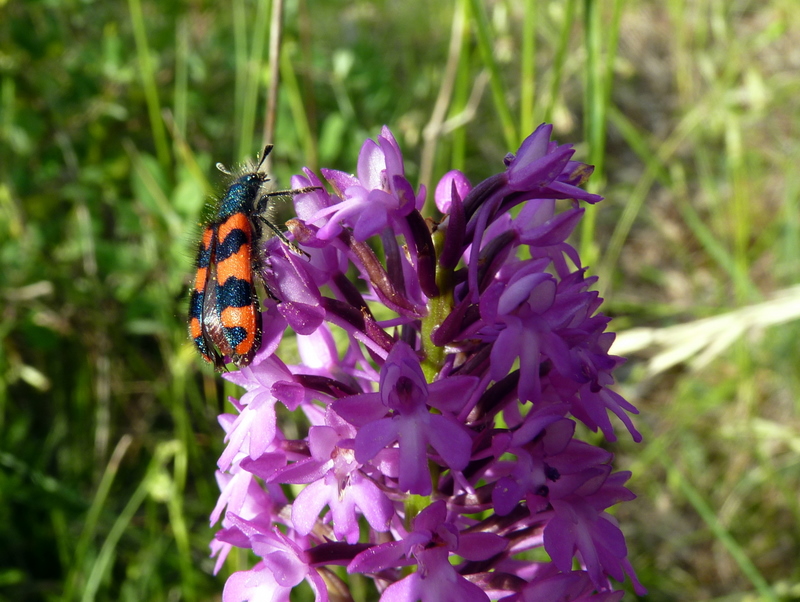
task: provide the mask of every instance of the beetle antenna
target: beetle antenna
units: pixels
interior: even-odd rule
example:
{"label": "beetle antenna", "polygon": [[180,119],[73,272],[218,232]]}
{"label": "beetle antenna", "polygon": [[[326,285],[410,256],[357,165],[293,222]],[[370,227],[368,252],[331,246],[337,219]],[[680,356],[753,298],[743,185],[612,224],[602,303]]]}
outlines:
{"label": "beetle antenna", "polygon": [[260,171],[263,164],[273,148],[273,144],[267,144],[264,149],[261,155],[259,162],[257,166],[256,171]]}

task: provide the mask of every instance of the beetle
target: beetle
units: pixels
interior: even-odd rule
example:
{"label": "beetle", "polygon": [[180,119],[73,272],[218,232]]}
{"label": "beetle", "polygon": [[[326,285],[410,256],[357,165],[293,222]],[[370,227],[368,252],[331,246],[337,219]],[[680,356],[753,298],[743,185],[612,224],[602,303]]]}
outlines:
{"label": "beetle", "polygon": [[[225,370],[225,356],[239,367],[248,366],[261,345],[261,322],[258,297],[254,280],[260,264],[257,244],[263,240],[263,226],[298,254],[306,254],[284,236],[277,226],[269,220],[270,202],[273,198],[291,196],[319,189],[315,186],[297,189],[267,192],[263,190],[269,179],[262,167],[273,146],[266,145],[257,164],[236,175],[219,201],[214,214],[204,228],[196,257],[196,271],[189,304],[189,334],[202,357],[220,371]],[[217,168],[229,175],[234,176],[218,163]]]}

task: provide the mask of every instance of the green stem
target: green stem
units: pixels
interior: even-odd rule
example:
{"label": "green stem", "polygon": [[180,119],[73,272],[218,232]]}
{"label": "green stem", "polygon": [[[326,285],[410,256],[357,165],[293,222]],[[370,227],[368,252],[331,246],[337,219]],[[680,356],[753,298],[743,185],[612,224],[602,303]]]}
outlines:
{"label": "green stem", "polygon": [[477,31],[477,41],[483,63],[489,74],[491,90],[497,112],[503,131],[507,148],[514,149],[518,147],[517,132],[501,79],[500,71],[494,56],[488,19],[484,9],[484,3],[480,0],[470,0],[470,7]]}
{"label": "green stem", "polygon": [[[434,345],[431,338],[433,332],[447,317],[452,311],[454,304],[452,270],[437,267],[436,281],[441,295],[430,300],[428,307],[429,311],[427,316],[422,319],[422,345],[424,356],[422,363],[422,369],[427,381],[432,382],[434,378],[439,372],[444,362],[445,356],[445,348]],[[443,230],[438,230],[432,236],[438,258],[444,244],[445,236]]]}
{"label": "green stem", "polygon": [[170,154],[165,127],[161,115],[160,102],[148,45],[145,24],[140,0],[129,0],[128,4],[132,23],[136,46],[140,73],[144,90],[150,123],[159,162],[166,169],[170,164]]}

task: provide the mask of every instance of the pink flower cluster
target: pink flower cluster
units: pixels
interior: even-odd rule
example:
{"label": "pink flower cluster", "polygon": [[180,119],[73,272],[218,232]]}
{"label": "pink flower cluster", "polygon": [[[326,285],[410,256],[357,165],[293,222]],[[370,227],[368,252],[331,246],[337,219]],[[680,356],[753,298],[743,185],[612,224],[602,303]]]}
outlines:
{"label": "pink flower cluster", "polygon": [[[232,546],[251,549],[259,561],[249,570],[233,574],[224,588],[224,602],[288,600],[292,588],[307,580],[319,601],[343,598],[348,572],[371,577],[383,601],[620,601],[624,593],[612,584],[630,578],[635,592],[644,593],[627,558],[624,536],[607,508],[635,497],[624,485],[631,474],[612,471],[613,454],[575,438],[577,421],[615,441],[610,414],[616,415],[637,442],[640,438],[629,417],[637,410],[609,387],[621,359],[607,353],[615,335],[605,330],[610,319],[597,312],[601,302],[574,248],[565,241],[584,213],[578,203],[602,200],[580,188],[593,168],[571,160],[573,148],[550,141],[552,127],[544,124],[525,140],[516,154],[506,156],[504,170],[473,187],[461,172],[449,172],[436,187],[435,200],[442,219],[422,218],[426,190],[415,191],[405,177],[401,151],[388,129],[362,146],[356,176],[323,169],[324,182],[310,171],[292,181],[295,187],[320,186],[295,198],[296,217],[287,224],[295,242],[309,257],[299,256],[275,238],[265,242],[262,278],[272,297],[264,303],[262,348],[250,365],[225,377],[247,390],[239,400],[231,399],[235,412],[220,416],[228,444],[218,463],[221,494],[210,522],[223,522],[212,543],[218,570]],[[305,416],[306,432],[283,431],[276,417],[276,404]],[[295,332],[300,364],[289,365],[281,342],[287,327]]]}

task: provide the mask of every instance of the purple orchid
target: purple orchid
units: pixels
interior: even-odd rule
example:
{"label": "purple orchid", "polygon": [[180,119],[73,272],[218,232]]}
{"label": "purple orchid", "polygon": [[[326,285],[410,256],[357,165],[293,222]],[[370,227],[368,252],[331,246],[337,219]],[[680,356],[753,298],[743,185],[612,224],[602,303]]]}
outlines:
{"label": "purple orchid", "polygon": [[418,600],[434,602],[448,601],[457,602],[485,601],[489,599],[483,590],[458,573],[448,560],[451,552],[469,560],[479,561],[488,559],[503,552],[508,544],[504,538],[491,533],[461,533],[456,525],[447,521],[447,509],[444,501],[440,500],[429,505],[413,521],[413,531],[404,534],[402,540],[374,546],[357,555],[347,568],[349,572],[376,574],[389,568],[408,564],[412,557],[418,567],[417,571],[389,586],[381,598],[388,600]]}
{"label": "purple orchid", "polygon": [[422,495],[431,495],[430,473],[427,464],[427,452],[430,444],[446,466],[456,470],[463,469],[468,464],[472,441],[468,430],[449,415],[431,413],[429,408],[456,412],[464,406],[477,382],[478,378],[467,376],[455,376],[428,384],[421,370],[419,358],[405,342],[398,341],[386,359],[381,375],[380,392],[355,395],[335,401],[332,405],[334,411],[359,429],[355,439],[355,455],[358,462],[367,463],[381,451],[396,442],[399,453],[399,490]]}
{"label": "purple orchid", "polygon": [[[223,599],[227,602],[238,602],[262,600],[289,600],[289,594],[294,587],[305,580],[311,585],[319,602],[328,602],[327,586],[320,571],[311,566],[309,555],[305,552],[303,538],[289,538],[276,528],[265,528],[261,522],[248,521],[232,516],[232,521],[236,524],[235,532],[229,536],[233,545],[241,545],[240,536],[245,535],[248,547],[252,547],[254,553],[263,559],[252,569],[235,573],[228,581],[223,592]],[[224,539],[225,535],[217,537]]]}
{"label": "purple orchid", "polygon": [[358,514],[363,515],[372,529],[378,532],[387,532],[394,510],[391,502],[372,479],[361,472],[351,445],[347,446],[347,442],[352,442],[356,429],[332,412],[329,417],[329,422],[338,426],[313,426],[309,429],[308,438],[310,457],[296,462],[276,472],[270,480],[282,483],[305,483],[309,485],[299,493],[292,508],[292,525],[302,535],[308,535],[314,528],[321,512],[326,506],[330,507],[335,537],[353,544],[357,543],[359,538]]}
{"label": "purple orchid", "polygon": [[[324,180],[308,170],[293,179],[293,187],[321,187],[295,197],[296,218],[286,224],[302,256],[275,238],[264,243],[261,276],[270,294],[263,312],[262,348],[249,366],[224,376],[247,390],[220,419],[228,444],[218,463],[221,495],[211,521],[223,523],[212,544],[218,569],[232,547],[249,548],[259,559],[252,569],[232,574],[225,587],[223,602],[287,600],[293,587],[307,580],[317,600],[346,599],[347,584],[332,566],[370,577],[384,602],[502,600],[507,602],[545,600],[615,602],[623,596],[616,584],[628,578],[637,594],[645,592],[628,560],[624,535],[607,509],[635,497],[624,485],[631,474],[612,470],[613,454],[576,438],[577,422],[614,441],[614,415],[637,442],[641,439],[630,418],[638,411],[611,388],[614,370],[623,360],[608,353],[614,336],[599,309],[601,301],[568,238],[584,213],[578,202],[596,203],[602,199],[579,188],[593,168],[572,160],[573,148],[551,141],[552,126],[542,125],[504,160],[505,169],[473,187],[463,172],[451,171],[436,185],[433,198],[443,217],[434,221],[421,216],[427,193],[407,182],[400,147],[388,128],[362,148],[356,175],[322,169]],[[307,432],[282,428],[275,410],[278,403],[305,416]],[[301,362],[287,365],[283,339],[287,327],[293,332]],[[538,549],[552,561],[536,563],[527,552]]]}

